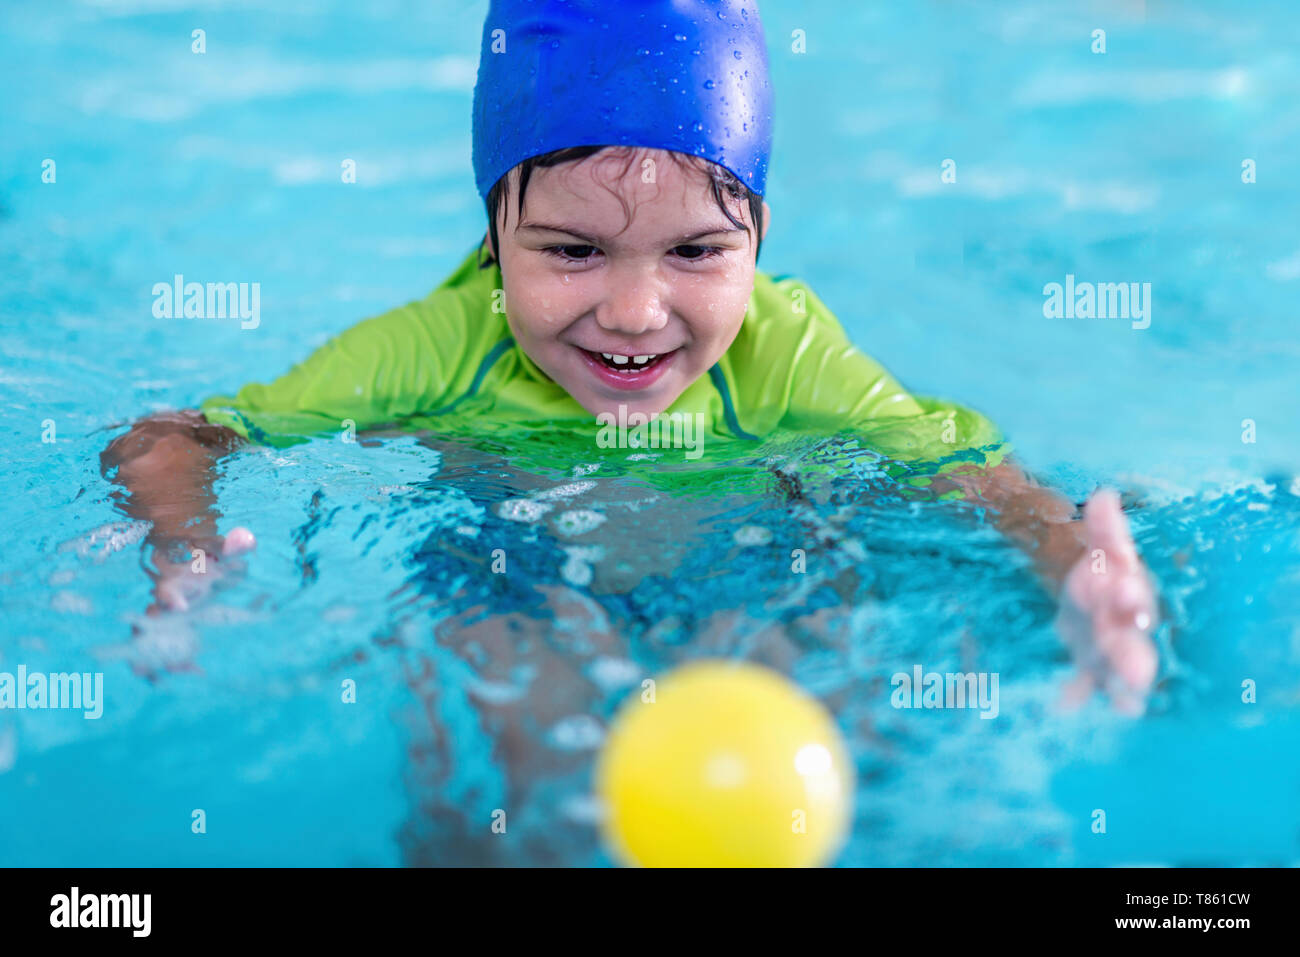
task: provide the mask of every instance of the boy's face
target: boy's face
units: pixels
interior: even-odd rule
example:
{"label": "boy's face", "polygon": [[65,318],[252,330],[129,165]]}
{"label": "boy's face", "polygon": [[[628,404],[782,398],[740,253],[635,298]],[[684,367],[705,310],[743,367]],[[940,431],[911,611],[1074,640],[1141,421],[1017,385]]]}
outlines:
{"label": "boy's face", "polygon": [[[532,170],[521,221],[517,219],[518,173],[514,170],[498,224],[501,250],[493,250],[502,269],[508,322],[516,341],[536,365],[594,415],[626,405],[627,412],[660,413],[723,355],[738,333],[753,288],[756,238],[746,202],[728,199],[733,215],[750,227],[748,232],[732,225],[717,206],[707,174],[675,161],[664,150],[605,150],[581,161]],[[764,203],[764,233],[770,216]]]}

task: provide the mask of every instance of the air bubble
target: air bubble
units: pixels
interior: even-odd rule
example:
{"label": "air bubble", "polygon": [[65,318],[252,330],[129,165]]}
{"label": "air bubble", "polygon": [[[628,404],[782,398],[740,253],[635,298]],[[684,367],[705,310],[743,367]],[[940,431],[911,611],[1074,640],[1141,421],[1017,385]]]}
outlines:
{"label": "air bubble", "polygon": [[561,568],[560,572],[565,581],[576,587],[583,587],[590,584],[594,576],[593,569],[589,564],[571,556]]}
{"label": "air bubble", "polygon": [[548,736],[553,746],[562,750],[591,750],[597,748],[603,740],[604,734],[603,726],[592,716],[583,714],[563,718],[551,728]]}
{"label": "air bubble", "polygon": [[737,529],[733,534],[733,540],[738,546],[745,547],[762,546],[770,543],[773,538],[772,532],[768,529],[761,526],[751,525],[746,525]]}
{"label": "air bubble", "polygon": [[560,485],[537,494],[533,497],[538,500],[552,500],[558,498],[569,498],[583,493],[596,487],[597,483],[592,480],[585,480]]}
{"label": "air bubble", "polygon": [[573,536],[585,534],[595,529],[606,521],[606,516],[592,510],[571,510],[562,513],[556,517],[555,522],[556,531],[565,536]]}
{"label": "air bubble", "polygon": [[550,503],[533,501],[528,499],[511,499],[501,502],[498,506],[498,514],[502,519],[527,523],[532,523],[537,521],[553,507]]}

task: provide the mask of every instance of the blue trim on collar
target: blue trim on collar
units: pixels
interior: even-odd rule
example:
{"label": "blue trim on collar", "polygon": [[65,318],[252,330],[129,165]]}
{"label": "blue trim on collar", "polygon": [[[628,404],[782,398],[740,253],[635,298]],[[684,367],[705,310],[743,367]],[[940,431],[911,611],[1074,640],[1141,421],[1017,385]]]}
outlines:
{"label": "blue trim on collar", "polygon": [[256,443],[264,445],[273,445],[271,438],[263,429],[246,416],[243,411],[236,409],[232,409],[235,415],[244,426],[249,437]]}
{"label": "blue trim on collar", "polygon": [[492,349],[483,359],[468,389],[458,397],[449,405],[437,411],[438,415],[446,414],[455,408],[461,403],[476,394],[487,374],[491,368],[507,350],[515,345],[513,337],[507,336]]}
{"label": "blue trim on collar", "polygon": [[710,379],[720,394],[723,402],[724,418],[727,425],[736,436],[743,439],[758,441],[758,437],[743,430],[738,421],[727,382],[719,365],[715,364],[709,371]]}

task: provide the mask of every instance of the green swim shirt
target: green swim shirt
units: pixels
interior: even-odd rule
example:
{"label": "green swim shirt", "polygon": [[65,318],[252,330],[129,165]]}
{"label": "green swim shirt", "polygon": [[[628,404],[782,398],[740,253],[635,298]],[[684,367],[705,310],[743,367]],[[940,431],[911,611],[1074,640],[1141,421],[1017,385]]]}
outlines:
{"label": "green swim shirt", "polygon": [[[477,248],[441,285],[423,299],[360,322],[324,344],[307,359],[270,384],[247,384],[235,396],[214,395],[200,405],[205,417],[261,445],[288,446],[319,434],[390,426],[481,435],[533,426],[574,429],[589,443],[600,427],[589,412],[542,372],[514,342],[503,309],[499,266],[480,269]],[[704,444],[752,443],[784,431],[829,435],[850,432],[866,447],[898,462],[942,462],[954,457],[986,466],[998,463],[1007,450],[994,426],[980,414],[960,406],[910,394],[880,364],[853,346],[836,318],[803,282],[757,273],[746,316],[734,343],[712,369],[686,389],[664,414],[703,415]]]}

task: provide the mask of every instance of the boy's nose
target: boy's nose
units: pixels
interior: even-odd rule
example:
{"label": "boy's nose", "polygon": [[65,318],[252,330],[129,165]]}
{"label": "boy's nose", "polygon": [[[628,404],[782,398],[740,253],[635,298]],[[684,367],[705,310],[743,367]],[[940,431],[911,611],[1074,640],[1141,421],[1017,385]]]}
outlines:
{"label": "boy's nose", "polygon": [[667,323],[669,314],[660,283],[654,276],[624,274],[612,276],[606,296],[596,309],[596,321],[602,328],[631,336],[662,329]]}

